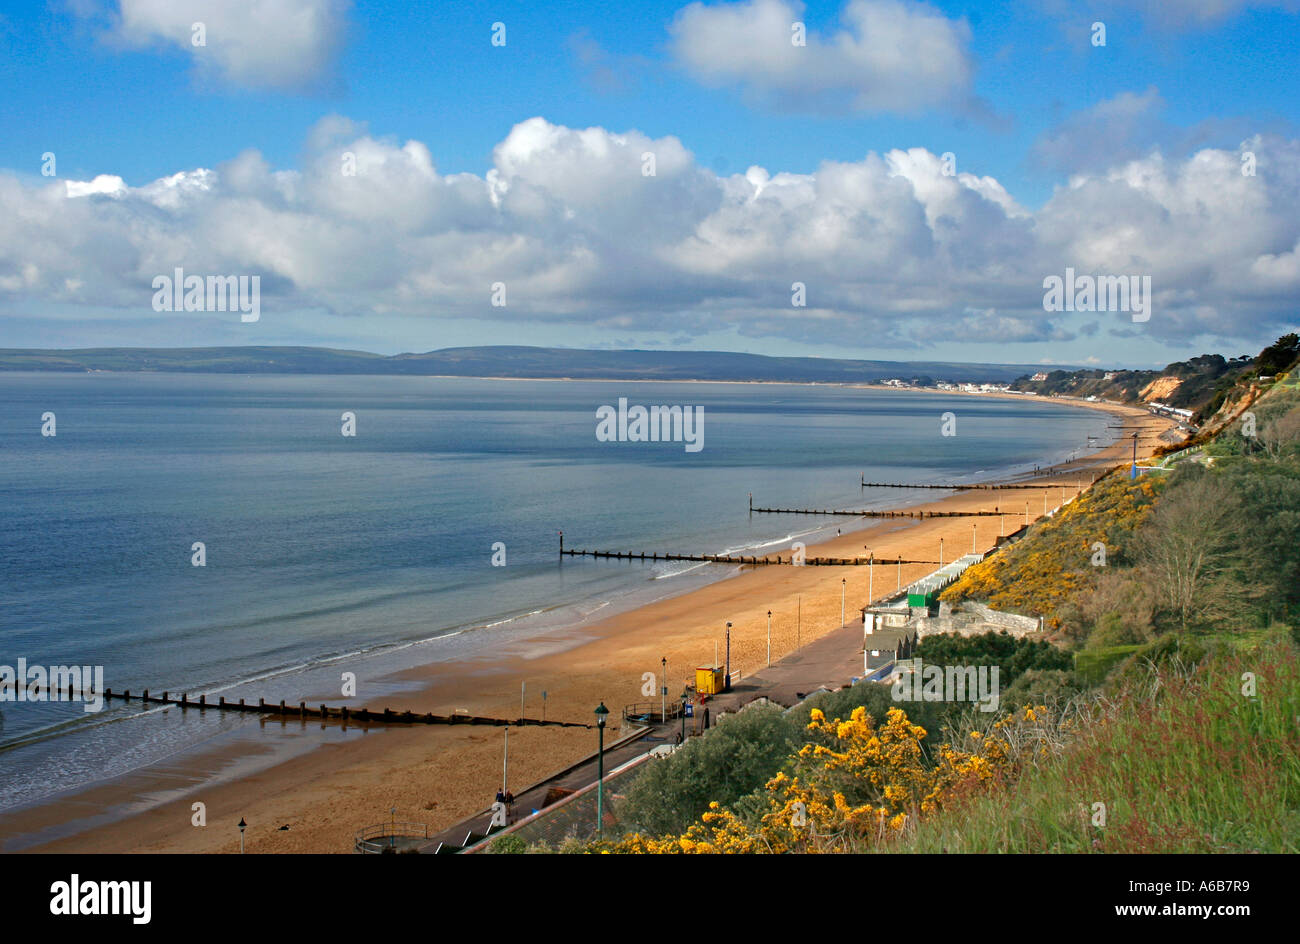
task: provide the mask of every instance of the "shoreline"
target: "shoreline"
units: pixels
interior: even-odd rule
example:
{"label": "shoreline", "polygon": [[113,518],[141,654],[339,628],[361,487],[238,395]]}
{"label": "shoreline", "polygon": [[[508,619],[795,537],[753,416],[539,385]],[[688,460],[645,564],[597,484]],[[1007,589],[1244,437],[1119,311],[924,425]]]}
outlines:
{"label": "shoreline", "polygon": [[[355,829],[385,818],[394,805],[402,818],[442,828],[486,807],[501,777],[501,732],[491,728],[393,729],[316,739],[269,768],[240,776],[241,761],[273,749],[238,731],[224,737],[227,743],[172,763],[157,764],[84,789],[0,814],[0,841],[106,816],[116,817],[89,830],[32,845],[30,851],[235,851],[239,835],[227,826],[242,817],[249,821],[249,851],[348,852]],[[517,717],[521,680],[530,693],[549,689],[547,717],[585,721],[598,700],[616,706],[641,700],[642,673],[659,671],[661,658],[668,658],[667,684],[674,695],[696,665],[710,663],[725,620],[732,619],[732,664],[744,675],[763,666],[767,609],[772,611],[773,660],[839,626],[841,589],[850,622],[865,601],[868,578],[865,567],[745,568],[732,575],[588,623],[558,627],[452,663],[415,664],[388,677],[417,684],[419,690],[389,699],[393,709],[429,710],[430,702],[463,706],[478,714]],[[923,559],[934,554],[941,537],[955,550],[973,535],[979,548],[991,546],[1002,524],[999,518],[876,521],[808,548],[810,554],[843,557],[859,556],[867,539],[875,556]],[[511,784],[535,781],[565,761],[591,752],[590,732],[580,729],[521,728],[511,740]],[[1080,470],[1112,466],[1128,457],[1123,440],[1034,479],[1063,486],[1066,498],[1075,495]],[[1165,431],[1175,425],[1138,407],[1057,397],[1025,397],[1019,394],[933,391],[942,394],[1061,402],[1143,420],[1144,429]],[[913,509],[968,510],[1005,502],[994,493],[962,492],[908,504]],[[883,567],[876,598],[893,593],[889,576],[904,585],[933,570],[932,566]],[[208,827],[191,827],[191,804],[199,799],[207,805]],[[141,812],[128,811],[165,794],[171,797]],[[1019,527],[1020,512],[1006,511]],[[527,713],[537,716],[535,695]]]}

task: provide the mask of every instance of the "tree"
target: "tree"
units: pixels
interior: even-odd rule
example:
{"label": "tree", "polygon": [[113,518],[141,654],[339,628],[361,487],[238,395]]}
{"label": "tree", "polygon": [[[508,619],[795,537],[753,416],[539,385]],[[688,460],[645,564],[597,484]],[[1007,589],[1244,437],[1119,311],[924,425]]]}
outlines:
{"label": "tree", "polygon": [[1294,333],[1289,333],[1262,351],[1256,361],[1256,365],[1259,375],[1274,375],[1288,369],[1300,356],[1300,336]]}
{"label": "tree", "polygon": [[1242,513],[1238,495],[1214,474],[1202,470],[1190,474],[1168,489],[1149,517],[1138,537],[1140,566],[1150,580],[1160,602],[1178,620],[1180,628],[1185,631],[1217,609],[1239,602],[1228,577],[1232,564],[1233,536]]}
{"label": "tree", "polygon": [[1297,443],[1300,443],[1300,406],[1262,423],[1258,431],[1257,439],[1264,454],[1270,459],[1276,461],[1293,451]]}

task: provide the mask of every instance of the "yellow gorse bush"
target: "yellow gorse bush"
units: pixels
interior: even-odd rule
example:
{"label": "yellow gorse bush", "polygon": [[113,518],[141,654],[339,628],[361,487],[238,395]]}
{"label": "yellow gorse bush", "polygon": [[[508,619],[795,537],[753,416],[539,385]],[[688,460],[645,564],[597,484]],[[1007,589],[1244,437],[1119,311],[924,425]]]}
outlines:
{"label": "yellow gorse bush", "polygon": [[1049,626],[1059,628],[1058,610],[1095,578],[1094,568],[1087,566],[1096,541],[1112,547],[1122,533],[1131,533],[1150,511],[1164,483],[1149,475],[1134,481],[1117,477],[1094,486],[1051,518],[1039,522],[1025,540],[967,569],[959,579],[942,593],[940,598],[953,603],[966,599],[982,600],[999,609],[1045,615]]}
{"label": "yellow gorse bush", "polygon": [[859,706],[847,720],[828,721],[820,709],[813,709],[807,727],[813,738],[791,758],[790,772],[781,771],[765,784],[760,815],[745,819],[715,803],[684,834],[656,839],[633,834],[612,845],[613,851],[625,853],[759,853],[822,852],[885,842],[902,833],[916,818],[927,816],[1011,774],[1019,764],[1045,753],[1053,743],[1049,732],[1058,724],[1043,705],[1003,717],[984,731],[968,732],[969,751],[943,743],[937,748],[933,762],[927,763],[922,743],[927,731],[909,721],[904,710],[891,707],[880,725]]}

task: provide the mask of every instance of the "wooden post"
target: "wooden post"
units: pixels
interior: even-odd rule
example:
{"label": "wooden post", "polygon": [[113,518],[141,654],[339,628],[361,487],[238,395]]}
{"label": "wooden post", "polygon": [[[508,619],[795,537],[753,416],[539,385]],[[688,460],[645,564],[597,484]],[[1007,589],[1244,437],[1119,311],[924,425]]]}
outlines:
{"label": "wooden post", "polygon": [[205,709],[206,705],[206,694],[200,694],[200,707]]}

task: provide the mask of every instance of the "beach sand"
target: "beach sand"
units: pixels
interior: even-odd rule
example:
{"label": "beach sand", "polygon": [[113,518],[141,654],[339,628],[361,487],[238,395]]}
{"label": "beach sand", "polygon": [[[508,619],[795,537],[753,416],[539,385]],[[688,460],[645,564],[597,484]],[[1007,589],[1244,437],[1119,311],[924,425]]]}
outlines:
{"label": "beach sand", "polygon": [[[248,853],[351,853],[354,833],[365,825],[387,821],[394,806],[397,821],[420,822],[437,831],[488,807],[500,783],[504,728],[419,726],[367,731],[343,742],[323,744],[261,772],[230,777],[243,756],[268,749],[251,738],[140,771],[41,806],[0,814],[0,840],[166,795],[173,797],[152,808],[31,849],[43,852],[239,852],[239,818],[246,819]],[[578,628],[556,631],[474,659],[415,667],[400,676],[420,682],[418,692],[386,700],[391,708],[448,713],[460,707],[483,716],[518,717],[521,682],[527,682],[529,717],[540,714],[540,690],[548,691],[547,718],[589,722],[596,704],[604,701],[616,730],[622,705],[650,699],[641,694],[644,672],[658,673],[666,657],[669,697],[678,697],[697,666],[709,665],[722,649],[725,621],[731,621],[731,665],[746,676],[766,662],[767,612],[771,609],[773,662],[841,625],[841,580],[847,580],[844,612],[851,623],[868,600],[868,567],[751,567],[731,578]],[[942,537],[947,562],[971,551],[973,534],[979,551],[993,547],[1002,523],[999,517],[879,521],[807,550],[809,556],[874,557],[937,560]],[[530,727],[510,729],[510,785],[516,791],[595,751],[595,730]],[[1042,516],[1044,491],[1051,509],[1061,504],[1060,490],[965,491],[912,508],[948,511],[1005,508],[1008,533],[1023,525],[1027,501],[1031,520]],[[1132,441],[1118,443],[1033,482],[1058,482],[1068,500],[1104,468],[1127,461]],[[881,598],[936,569],[934,565],[874,566],[874,596]],[[1173,425],[1140,409],[1070,400],[1070,404],[1105,410],[1155,435]],[[206,804],[206,827],[192,826],[194,802]],[[1151,453],[1154,438],[1139,442],[1139,457]],[[222,768],[229,774],[224,782],[212,782]],[[900,499],[914,500],[917,493],[900,491]]]}

